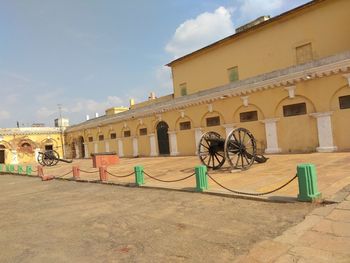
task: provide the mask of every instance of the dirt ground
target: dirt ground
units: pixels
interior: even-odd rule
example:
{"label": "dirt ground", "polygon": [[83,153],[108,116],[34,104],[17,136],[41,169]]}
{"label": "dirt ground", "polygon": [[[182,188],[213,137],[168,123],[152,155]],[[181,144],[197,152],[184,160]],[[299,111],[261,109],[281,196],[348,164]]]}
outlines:
{"label": "dirt ground", "polygon": [[43,182],[38,179],[21,176],[0,175],[0,262],[208,262],[231,262],[239,255],[248,251],[256,242],[276,237],[288,228],[302,221],[305,215],[316,206],[309,203],[269,203],[202,194],[140,188],[124,187],[91,183],[81,183],[58,180]]}

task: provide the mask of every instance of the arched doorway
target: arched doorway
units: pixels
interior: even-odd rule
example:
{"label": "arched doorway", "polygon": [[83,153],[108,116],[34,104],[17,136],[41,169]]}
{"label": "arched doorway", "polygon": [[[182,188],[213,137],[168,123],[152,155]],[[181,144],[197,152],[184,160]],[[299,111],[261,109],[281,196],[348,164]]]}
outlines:
{"label": "arched doorway", "polygon": [[0,163],[3,164],[5,163],[5,147],[4,145],[0,145]]}
{"label": "arched doorway", "polygon": [[80,136],[79,139],[78,144],[79,142],[79,155],[81,158],[85,158],[85,149],[84,140],[83,136]]}
{"label": "arched doorway", "polygon": [[163,121],[159,122],[156,128],[157,129],[157,133],[158,145],[159,153],[160,155],[165,154],[170,154],[169,146],[169,142],[168,129],[169,127],[167,123]]}

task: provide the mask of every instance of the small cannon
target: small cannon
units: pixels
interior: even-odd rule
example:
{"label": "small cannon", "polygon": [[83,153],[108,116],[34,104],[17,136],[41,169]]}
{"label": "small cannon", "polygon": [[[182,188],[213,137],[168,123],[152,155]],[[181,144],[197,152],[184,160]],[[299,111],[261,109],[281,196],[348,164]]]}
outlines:
{"label": "small cannon", "polygon": [[236,169],[247,170],[254,162],[263,163],[269,159],[262,155],[258,155],[257,152],[256,142],[254,137],[250,131],[244,128],[236,128],[228,134],[226,140],[223,138],[218,133],[211,131],[204,133],[201,137],[198,146],[198,155],[202,163],[209,168],[218,169],[224,164],[226,159],[227,159],[232,169]]}
{"label": "small cannon", "polygon": [[52,166],[56,165],[59,161],[67,163],[72,163],[73,160],[70,160],[60,159],[59,153],[57,151],[53,150],[47,150],[49,151],[42,152],[38,152],[37,160],[40,165],[45,166]]}

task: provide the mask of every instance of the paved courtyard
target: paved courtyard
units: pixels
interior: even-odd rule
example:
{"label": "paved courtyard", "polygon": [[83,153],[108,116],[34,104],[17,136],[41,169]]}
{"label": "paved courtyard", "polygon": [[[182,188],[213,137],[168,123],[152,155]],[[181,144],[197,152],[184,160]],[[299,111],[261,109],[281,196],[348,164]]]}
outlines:
{"label": "paved courtyard", "polygon": [[99,184],[69,182],[56,180],[43,182],[37,178],[8,175],[0,175],[0,262],[208,262],[231,262],[248,251],[257,242],[276,237],[285,230],[303,220],[305,215],[317,205],[306,203],[271,203],[181,192],[111,186]]}
{"label": "paved courtyard", "polygon": [[[342,153],[319,153],[303,154],[281,155],[268,155],[269,159],[265,164],[254,164],[248,171],[237,171],[231,172],[228,166],[224,166],[222,170],[208,171],[215,179],[223,185],[231,189],[249,192],[265,192],[276,188],[288,181],[296,174],[296,166],[301,163],[311,163],[315,164],[318,175],[318,186],[324,198],[330,200],[334,199],[337,192],[350,183],[350,152]],[[146,172],[151,175],[163,180],[174,180],[186,177],[194,172],[194,167],[200,164],[199,159],[195,156],[190,156],[186,157],[168,157],[146,158],[122,158],[119,164],[107,167],[109,172],[116,175],[125,175],[133,172],[134,165],[143,165]],[[92,167],[92,159],[80,160],[74,160],[73,164],[60,163],[54,167],[44,167],[44,174],[59,176],[68,172],[72,169],[72,165],[77,165],[82,170],[80,179],[95,180],[99,179],[98,169]],[[169,183],[160,182],[145,176],[145,186],[179,189],[192,191],[195,187],[195,176],[179,182]],[[276,192],[260,198],[269,199],[295,200],[298,193],[298,184],[296,179],[291,184]],[[109,175],[109,181],[122,184],[130,184],[135,182],[134,176],[123,178],[117,178]],[[209,179],[209,191],[219,193],[230,193],[222,188]],[[70,178],[73,174],[69,174],[63,178]],[[93,172],[91,173],[86,173],[82,171]]]}

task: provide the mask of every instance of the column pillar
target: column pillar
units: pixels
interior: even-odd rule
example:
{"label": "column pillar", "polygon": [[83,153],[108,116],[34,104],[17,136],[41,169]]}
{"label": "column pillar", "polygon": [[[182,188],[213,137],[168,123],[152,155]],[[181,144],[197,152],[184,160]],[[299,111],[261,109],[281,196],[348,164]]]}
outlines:
{"label": "column pillar", "polygon": [[96,142],[94,142],[94,153],[98,153],[98,143]]}
{"label": "column pillar", "polygon": [[170,141],[170,154],[171,156],[175,156],[179,155],[178,149],[177,146],[177,138],[176,131],[168,131],[168,133]]}
{"label": "column pillar", "polygon": [[149,134],[150,144],[150,156],[158,156],[158,153],[156,145],[156,140],[154,132],[153,134]]}
{"label": "column pillar", "polygon": [[38,164],[38,157],[40,150],[40,148],[35,148],[34,152],[35,158],[35,160]]}
{"label": "column pillar", "polygon": [[74,143],[75,149],[76,158],[80,158],[79,149],[77,143]]}
{"label": "column pillar", "polygon": [[88,143],[84,143],[84,152],[85,158],[89,158]]}
{"label": "column pillar", "polygon": [[118,145],[118,156],[120,157],[124,157],[123,148],[123,142],[121,138],[119,138],[117,139]]}
{"label": "column pillar", "polygon": [[109,152],[110,150],[110,148],[109,141],[105,141],[105,152]]}
{"label": "column pillar", "polygon": [[200,139],[202,135],[202,130],[204,129],[200,128],[196,128],[194,129],[195,131],[195,146],[196,148],[195,153],[197,156],[198,152],[198,147]]}
{"label": "column pillar", "polygon": [[231,132],[232,132],[236,125],[234,124],[223,124],[225,125],[221,125],[225,128],[226,137],[226,139]]}
{"label": "column pillar", "polygon": [[15,150],[11,150],[12,156],[11,155],[11,160],[10,164],[14,164],[12,165],[18,164],[18,158],[17,151]]}
{"label": "column pillar", "polygon": [[271,118],[273,119],[266,119],[262,121],[265,125],[266,140],[267,144],[267,148],[265,149],[265,153],[279,153],[282,151],[281,150],[278,146],[277,127],[276,123],[280,119],[276,118]]}
{"label": "column pillar", "polygon": [[311,116],[316,118],[317,120],[318,137],[319,143],[319,147],[315,148],[317,152],[333,152],[337,150],[337,148],[334,144],[333,138],[333,134],[331,120],[331,116],[333,112],[326,112],[322,113],[312,113],[310,114]]}
{"label": "column pillar", "polygon": [[133,145],[133,157],[137,157],[139,155],[138,150],[138,139],[137,137],[133,137],[132,141]]}

